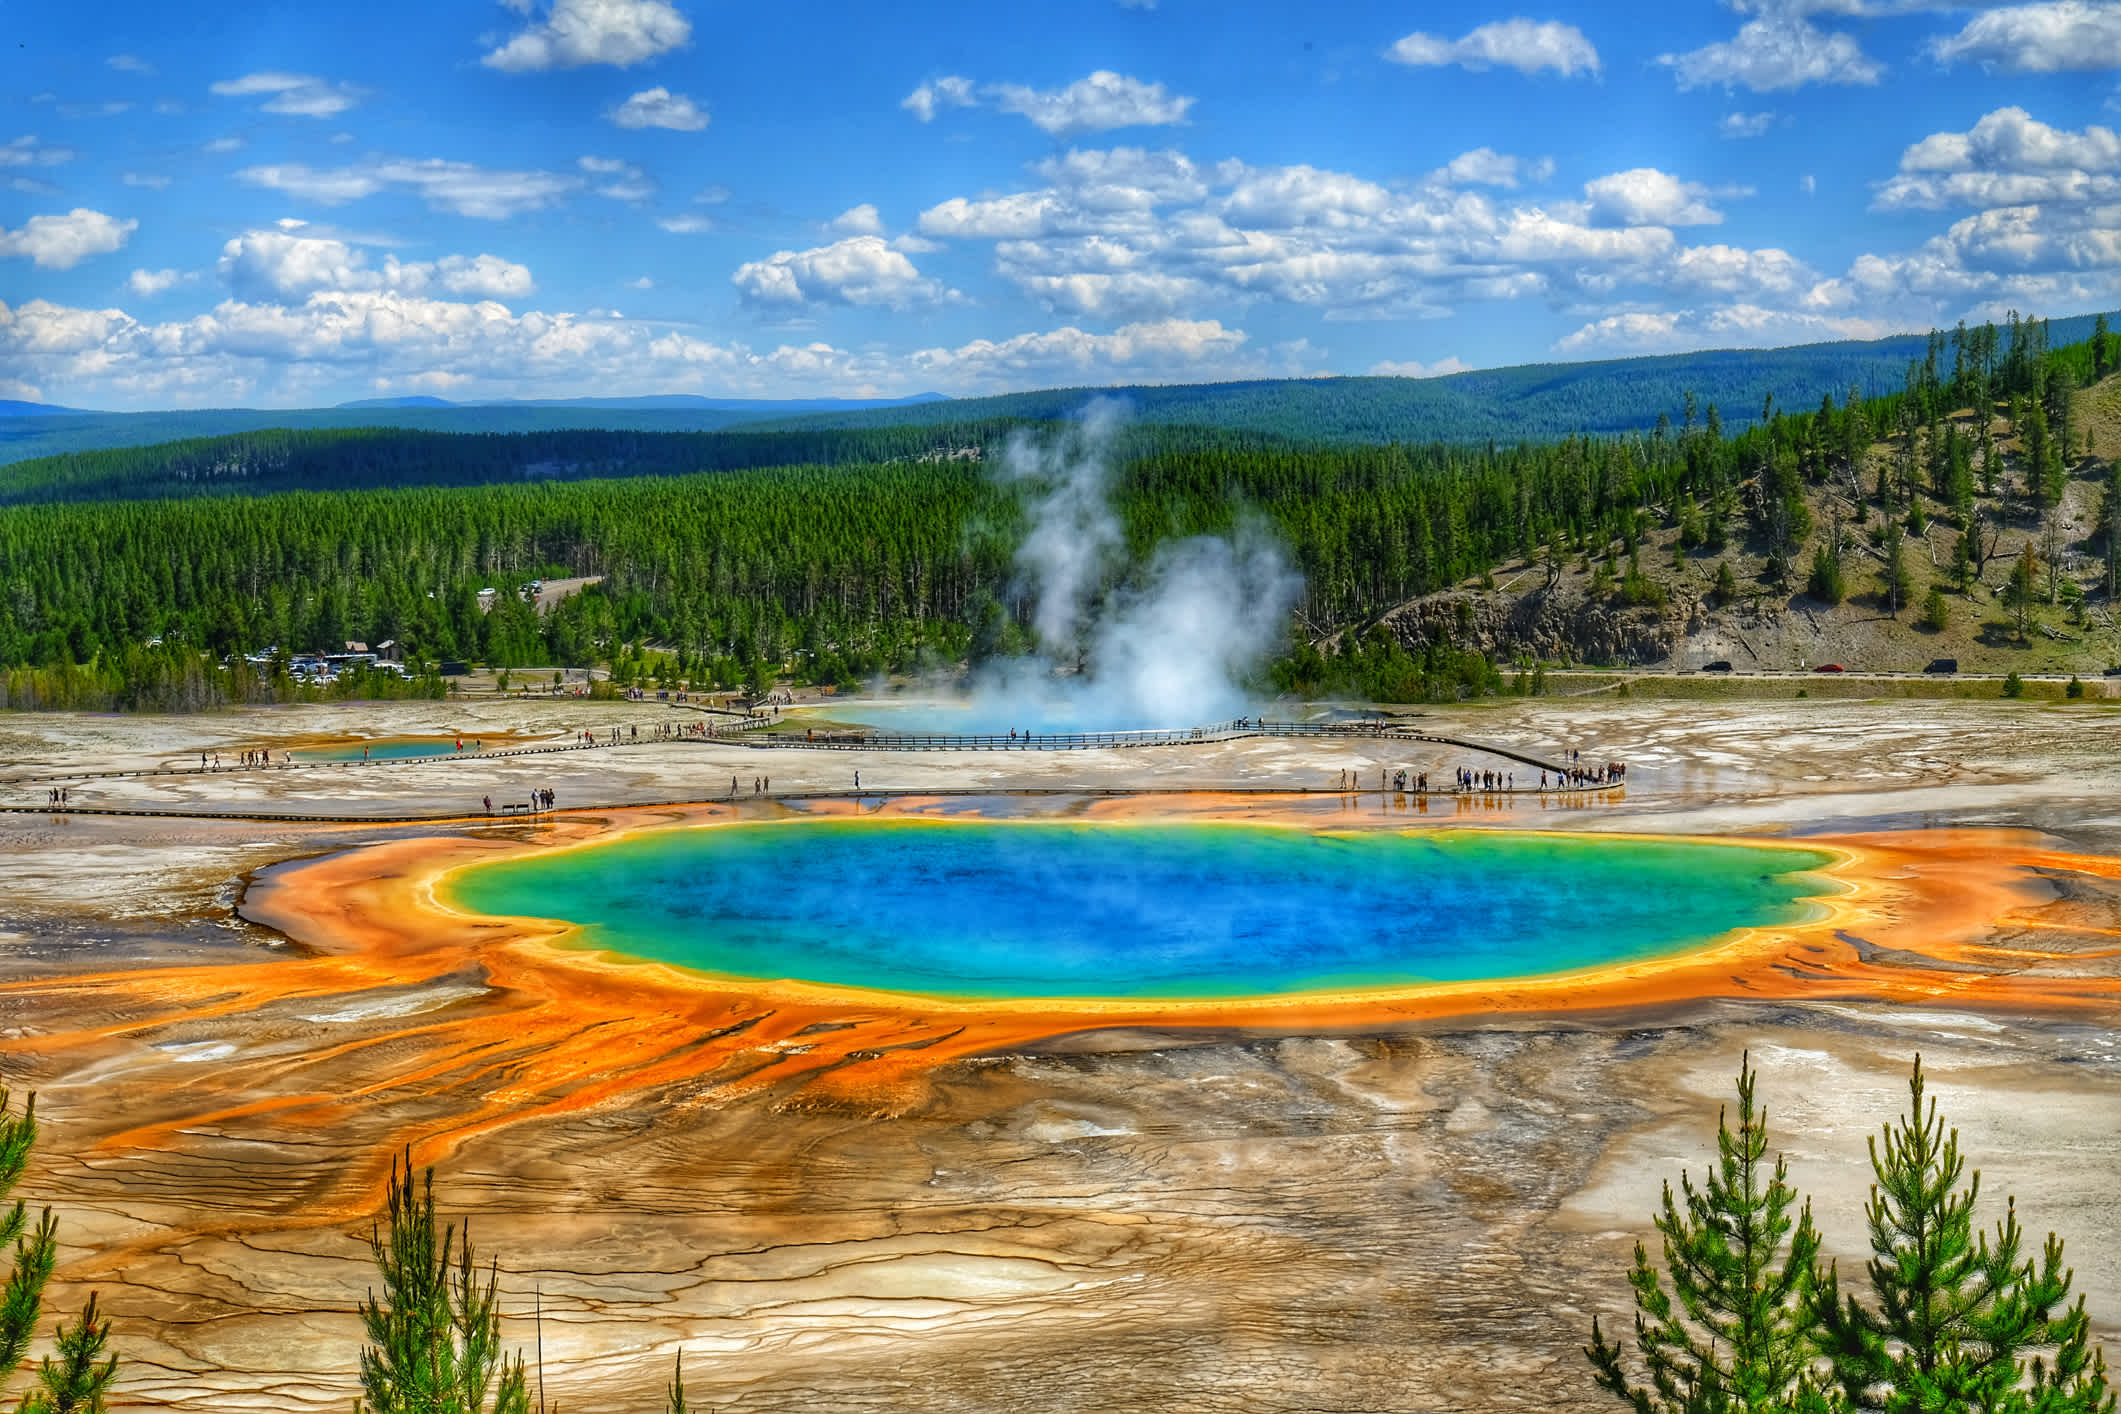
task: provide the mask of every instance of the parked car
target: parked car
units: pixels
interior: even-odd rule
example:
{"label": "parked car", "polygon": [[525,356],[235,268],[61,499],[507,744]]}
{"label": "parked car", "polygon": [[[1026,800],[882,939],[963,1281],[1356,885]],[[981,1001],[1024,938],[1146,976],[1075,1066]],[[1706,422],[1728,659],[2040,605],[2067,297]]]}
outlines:
{"label": "parked car", "polygon": [[1845,671],[1844,667],[1836,662],[1817,666],[1813,671],[1817,673],[1841,673]]}

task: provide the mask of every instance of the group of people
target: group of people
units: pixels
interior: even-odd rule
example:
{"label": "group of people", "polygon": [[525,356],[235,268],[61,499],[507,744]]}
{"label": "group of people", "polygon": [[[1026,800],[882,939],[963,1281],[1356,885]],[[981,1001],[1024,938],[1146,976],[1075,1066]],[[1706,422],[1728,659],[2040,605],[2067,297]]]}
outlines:
{"label": "group of people", "polygon": [[[1568,765],[1562,777],[1557,780],[1557,785],[1565,784],[1573,788],[1608,786],[1622,783],[1626,776],[1626,762],[1614,761],[1584,767],[1580,750],[1574,750],[1567,754]],[[1542,789],[1545,777],[1542,773]]]}
{"label": "group of people", "polygon": [[[537,788],[530,791],[528,809],[533,812],[548,812],[556,808],[556,792],[546,788]],[[489,794],[482,798],[485,813],[490,816],[496,813],[493,797]]]}
{"label": "group of people", "polygon": [[70,802],[70,788],[56,787],[47,791],[49,807],[55,810],[66,809]]}
{"label": "group of people", "polygon": [[[1540,771],[1538,790],[1578,789],[1616,785],[1625,779],[1626,763],[1610,762],[1588,766],[1580,765],[1580,753],[1574,751],[1568,755],[1569,765],[1560,772]],[[1454,789],[1460,793],[1514,793],[1516,779],[1512,771],[1460,768],[1454,772]],[[1428,773],[1380,768],[1379,790],[1425,794],[1430,790]],[[1363,790],[1357,770],[1343,769],[1339,774],[1338,789],[1343,792]]]}
{"label": "group of people", "polygon": [[[771,785],[770,776],[760,776],[754,778],[751,794],[755,796],[770,794]],[[739,779],[733,775],[729,795],[731,799],[737,798],[740,793]]]}

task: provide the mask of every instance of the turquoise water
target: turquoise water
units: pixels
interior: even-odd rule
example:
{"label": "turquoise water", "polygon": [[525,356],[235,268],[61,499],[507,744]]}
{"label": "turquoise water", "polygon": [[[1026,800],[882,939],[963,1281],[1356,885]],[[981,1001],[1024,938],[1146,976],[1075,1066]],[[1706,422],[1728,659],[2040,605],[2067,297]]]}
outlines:
{"label": "turquoise water", "polygon": [[[444,738],[389,738],[340,743],[304,748],[295,753],[298,759],[340,761],[364,759],[364,748],[370,759],[385,760],[455,755],[456,737]],[[486,749],[493,750],[510,743],[498,737],[485,738]],[[473,738],[464,739],[464,754],[472,754]]]}
{"label": "turquoise water", "polygon": [[1550,973],[1674,952],[1743,926],[1799,920],[1825,885],[1801,872],[1827,863],[1827,854],[1740,846],[1552,837],[1484,831],[1338,834],[1231,824],[1101,825],[893,820],[746,825],[659,831],[601,845],[473,867],[450,879],[453,905],[475,913],[559,918],[582,926],[581,944],[721,975],[964,997],[1220,997]]}

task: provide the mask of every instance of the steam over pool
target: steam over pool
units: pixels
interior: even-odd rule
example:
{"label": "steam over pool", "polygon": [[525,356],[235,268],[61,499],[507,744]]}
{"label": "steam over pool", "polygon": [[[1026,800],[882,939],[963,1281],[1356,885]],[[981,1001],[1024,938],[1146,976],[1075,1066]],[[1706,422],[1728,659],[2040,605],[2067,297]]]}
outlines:
{"label": "steam over pool", "polygon": [[1232,824],[1115,824],[895,821],[798,822],[658,831],[584,848],[476,866],[451,878],[448,902],[471,913],[558,918],[580,925],[580,944],[720,975],[959,997],[1225,997],[1518,976],[1572,970],[1684,950],[1740,927],[1797,921],[1822,887],[1803,873],[1828,861],[1823,853],[1753,846],[1462,831],[1346,834]]}

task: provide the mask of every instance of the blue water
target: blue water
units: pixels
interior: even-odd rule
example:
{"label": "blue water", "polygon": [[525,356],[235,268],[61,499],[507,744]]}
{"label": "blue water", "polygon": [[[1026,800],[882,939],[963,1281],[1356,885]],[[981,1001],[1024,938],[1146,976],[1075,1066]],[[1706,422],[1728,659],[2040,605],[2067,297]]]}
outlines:
{"label": "blue water", "polygon": [[1742,846],[1464,831],[1342,834],[1244,825],[891,821],[777,823],[658,831],[606,844],[476,866],[452,877],[446,892],[458,908],[484,914],[557,918],[581,925],[580,944],[722,975],[962,997],[1223,997],[1553,973],[1663,954],[1701,944],[1738,927],[1798,920],[1827,885],[1803,873],[1828,861],[1823,853]]}
{"label": "blue water", "polygon": [[[443,738],[387,738],[339,743],[303,748],[294,753],[298,759],[329,761],[362,760],[366,749],[369,759],[385,760],[455,755],[456,737]],[[484,739],[488,751],[515,744],[499,737],[489,737]],[[463,754],[472,754],[474,738],[465,737]]]}

